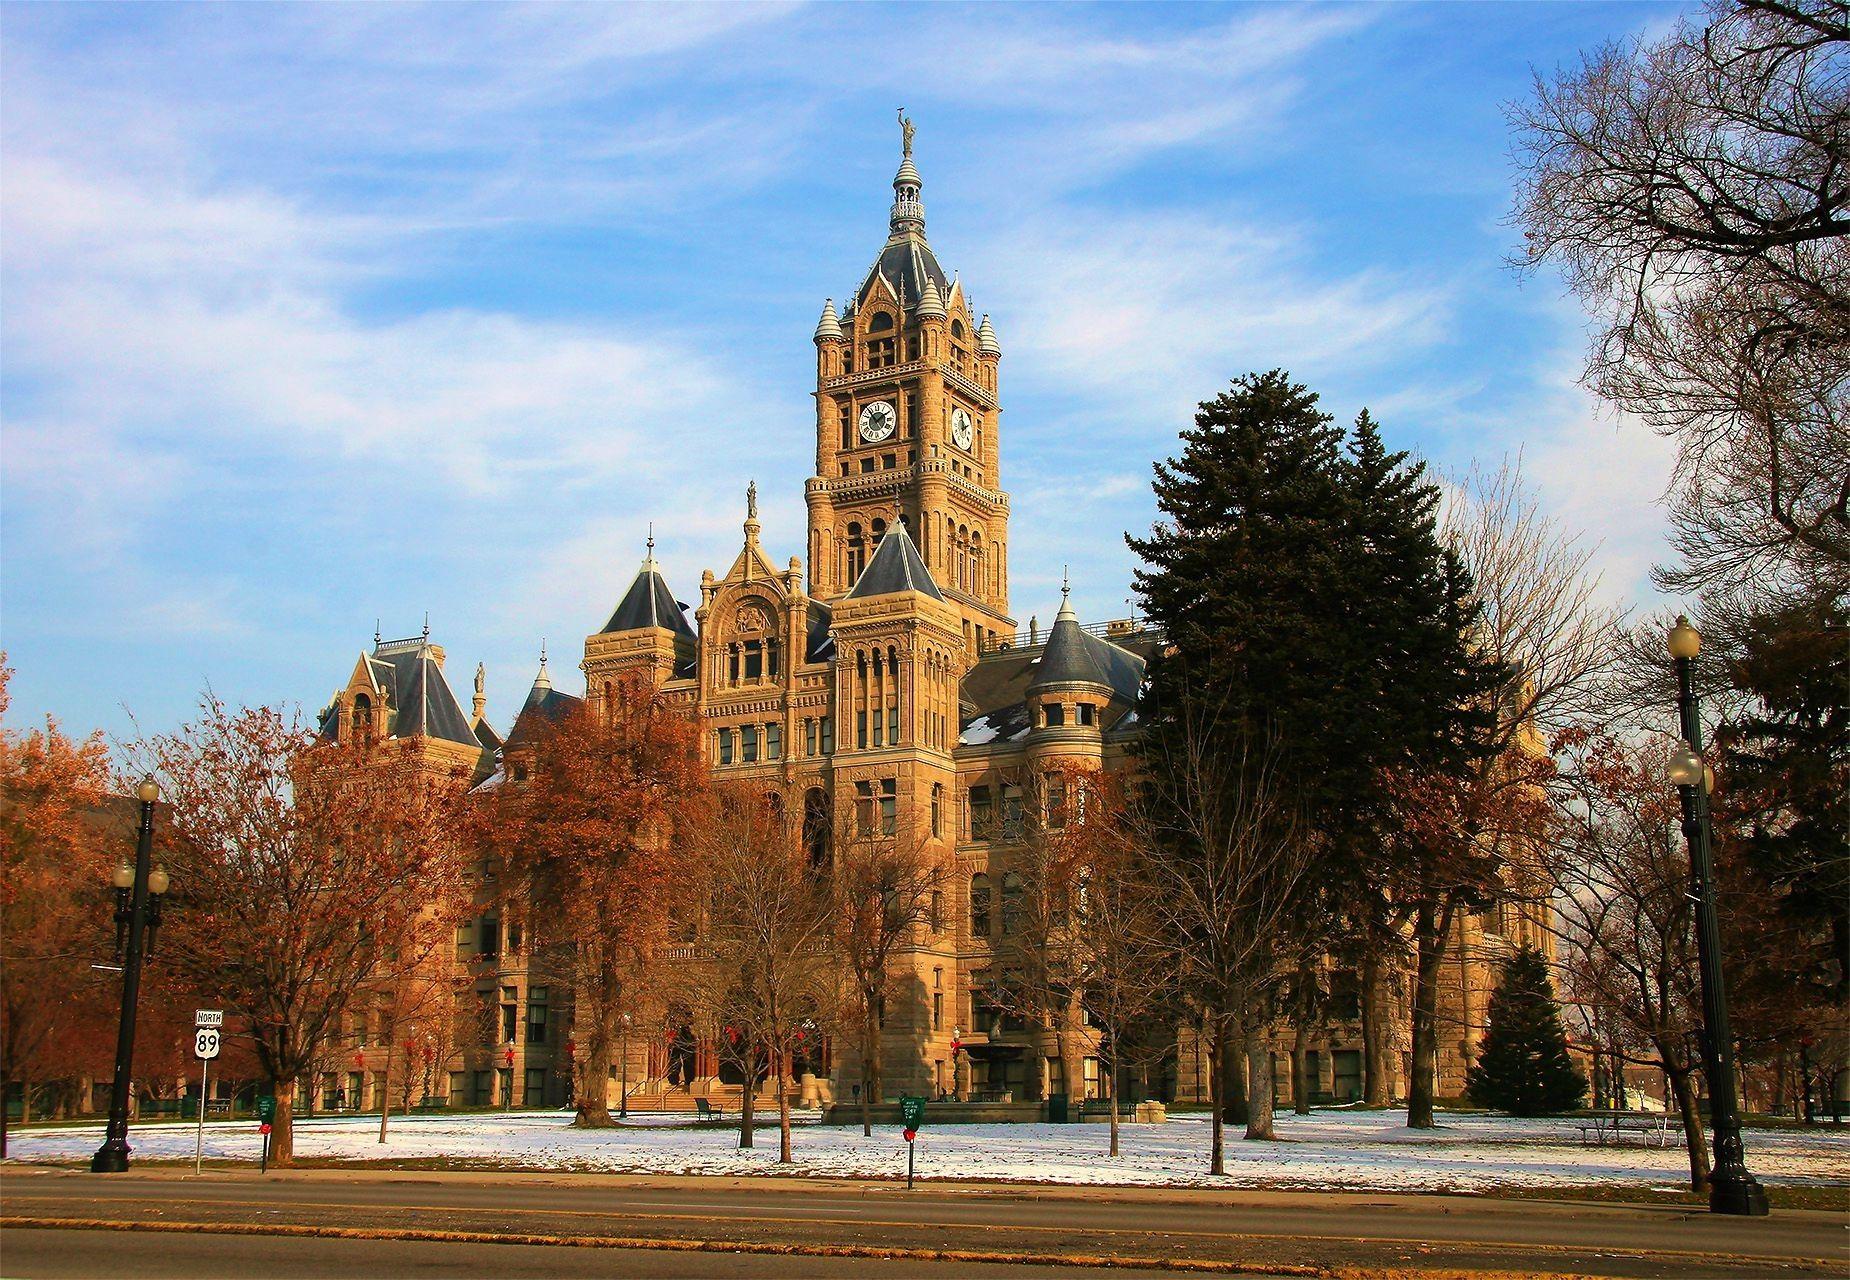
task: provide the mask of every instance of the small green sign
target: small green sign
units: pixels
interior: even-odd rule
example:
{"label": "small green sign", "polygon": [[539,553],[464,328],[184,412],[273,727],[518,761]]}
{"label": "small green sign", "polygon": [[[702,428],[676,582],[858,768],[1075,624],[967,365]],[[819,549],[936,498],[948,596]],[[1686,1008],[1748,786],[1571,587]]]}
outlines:
{"label": "small green sign", "polygon": [[274,1120],[276,1109],[276,1099],[274,1095],[260,1095],[257,1099],[257,1116],[261,1122],[268,1123]]}
{"label": "small green sign", "polygon": [[915,1130],[922,1126],[925,1116],[926,1098],[919,1096],[904,1095],[901,1099],[901,1114],[905,1127]]}

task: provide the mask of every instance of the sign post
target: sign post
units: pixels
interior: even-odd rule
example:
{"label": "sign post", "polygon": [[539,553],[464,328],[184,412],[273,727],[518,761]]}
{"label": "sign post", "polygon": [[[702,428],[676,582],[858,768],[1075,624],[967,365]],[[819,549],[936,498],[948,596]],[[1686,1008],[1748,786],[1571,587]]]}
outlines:
{"label": "sign post", "polygon": [[260,1173],[267,1172],[267,1160],[273,1121],[276,1110],[276,1099],[274,1095],[260,1095],[257,1100],[257,1112],[260,1123],[260,1130],[263,1140],[260,1161]]}
{"label": "sign post", "polygon": [[907,1143],[908,1163],[907,1188],[913,1190],[917,1131],[924,1124],[926,1099],[920,1096],[901,1095],[901,1113],[904,1126],[904,1137]]}
{"label": "sign post", "polygon": [[195,1159],[195,1174],[201,1171],[203,1143],[203,1130],[209,1094],[209,1062],[218,1056],[221,1048],[222,1010],[195,1010],[195,1053],[202,1064],[202,1076],[197,1118]]}

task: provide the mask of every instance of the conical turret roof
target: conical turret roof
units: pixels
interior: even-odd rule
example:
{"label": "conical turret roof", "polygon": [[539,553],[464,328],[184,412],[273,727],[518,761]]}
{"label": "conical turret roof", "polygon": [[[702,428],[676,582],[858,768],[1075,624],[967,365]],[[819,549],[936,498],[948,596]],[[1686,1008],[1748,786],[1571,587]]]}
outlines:
{"label": "conical turret roof", "polygon": [[1030,693],[1040,687],[1071,683],[1091,683],[1110,689],[1110,681],[1080,625],[1070,603],[1070,586],[1063,585],[1063,601],[1049,635],[1047,643],[1028,688]]}

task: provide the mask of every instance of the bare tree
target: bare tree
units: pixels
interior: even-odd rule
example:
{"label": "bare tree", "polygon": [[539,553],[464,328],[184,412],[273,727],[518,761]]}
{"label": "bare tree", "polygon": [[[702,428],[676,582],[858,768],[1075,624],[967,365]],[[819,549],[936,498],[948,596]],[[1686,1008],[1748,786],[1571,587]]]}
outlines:
{"label": "bare tree", "polygon": [[1316,839],[1282,797],[1272,745],[1236,731],[1225,702],[1198,697],[1177,699],[1163,732],[1146,739],[1143,783],[1131,808],[1130,824],[1140,845],[1154,851],[1156,893],[1178,985],[1202,1010],[1210,1042],[1212,1121],[1211,1172],[1224,1175],[1223,1066],[1230,1054],[1244,1053],[1247,1061],[1249,1116],[1247,1138],[1271,1138],[1273,1101],[1267,1037],[1274,996],[1288,972],[1309,870],[1315,863]]}
{"label": "bare tree", "polygon": [[1648,1053],[1664,1073],[1685,1126],[1693,1190],[1707,1188],[1708,1160],[1694,1082],[1697,1066],[1694,1040],[1701,1023],[1688,862],[1677,833],[1679,817],[1673,791],[1665,782],[1668,740],[1659,738],[1631,748],[1603,735],[1573,734],[1567,743],[1569,764],[1557,784],[1548,865],[1557,886],[1553,924],[1562,945],[1564,977],[1570,994],[1618,1026],[1622,1046]]}
{"label": "bare tree", "polygon": [[[812,865],[803,836],[801,798],[742,784],[722,789],[697,838],[712,887],[703,941],[707,952],[699,970],[707,975],[707,1004],[722,1013],[747,1055],[747,1095],[753,1086],[752,1056],[763,1053],[778,1107],[781,1163],[791,1161],[789,1065],[803,1038],[825,1012],[835,980],[831,940],[833,897],[823,868]],[[742,1134],[741,1146],[749,1145],[749,1127]]]}
{"label": "bare tree", "polygon": [[1597,320],[1586,380],[1599,394],[1679,443],[1680,457],[1672,488],[1674,540],[1685,564],[1664,576],[1677,587],[1759,591],[1791,570],[1843,583],[1850,570],[1850,229],[1850,78],[1844,70],[1850,11],[1840,0],[1710,0],[1701,20],[1682,19],[1662,40],[1607,45],[1553,78],[1538,77],[1531,100],[1510,108],[1521,178],[1514,215],[1527,235],[1523,266],[1555,265]]}
{"label": "bare tree", "polygon": [[[885,831],[879,812],[854,815],[853,827],[833,841],[832,866],[817,870],[826,875],[833,895],[832,944],[844,971],[845,989],[836,1003],[839,1020],[853,1032],[861,1082],[860,1106],[864,1137],[872,1134],[870,1107],[881,1094],[880,1020],[896,981],[895,957],[912,942],[929,919],[934,901],[941,901],[941,873],[925,849],[921,831],[896,821],[893,832]],[[811,831],[811,848],[828,846]]]}

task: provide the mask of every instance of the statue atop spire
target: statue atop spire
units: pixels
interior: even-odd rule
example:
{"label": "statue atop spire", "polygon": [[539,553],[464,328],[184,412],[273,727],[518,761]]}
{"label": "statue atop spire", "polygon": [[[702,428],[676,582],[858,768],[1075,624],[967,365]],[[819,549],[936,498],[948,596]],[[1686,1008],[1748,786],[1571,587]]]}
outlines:
{"label": "statue atop spire", "polygon": [[910,158],[913,150],[913,142],[916,130],[914,123],[905,114],[905,110],[903,106],[897,109],[898,119],[902,132],[902,143],[903,157]]}
{"label": "statue atop spire", "polygon": [[753,520],[758,519],[757,498],[755,479],[748,483],[747,496],[747,518]]}

